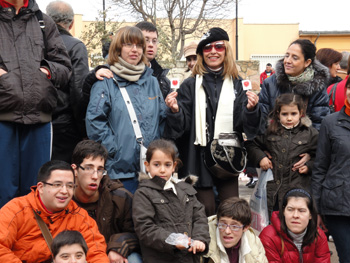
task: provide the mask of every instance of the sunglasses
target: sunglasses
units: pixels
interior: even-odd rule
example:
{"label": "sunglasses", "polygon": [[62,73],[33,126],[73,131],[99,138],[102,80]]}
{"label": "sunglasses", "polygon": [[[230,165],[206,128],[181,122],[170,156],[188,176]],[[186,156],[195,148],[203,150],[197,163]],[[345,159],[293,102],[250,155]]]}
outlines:
{"label": "sunglasses", "polygon": [[224,43],[222,42],[218,42],[213,44],[212,43],[208,44],[203,47],[203,52],[206,52],[207,53],[212,51],[212,47],[213,49],[214,47],[217,52],[221,52],[225,50],[226,48]]}

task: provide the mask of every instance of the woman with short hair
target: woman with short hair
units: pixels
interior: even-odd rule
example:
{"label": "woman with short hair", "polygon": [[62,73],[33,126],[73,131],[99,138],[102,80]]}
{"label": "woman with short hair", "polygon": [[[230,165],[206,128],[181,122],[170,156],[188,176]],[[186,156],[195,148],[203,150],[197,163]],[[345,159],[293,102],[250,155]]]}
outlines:
{"label": "woman with short hair", "polygon": [[122,88],[125,88],[135,112],[142,135],[142,141],[145,148],[153,140],[160,138],[164,125],[166,107],[156,78],[152,76],[152,70],[146,66],[147,60],[145,54],[146,45],[144,36],[139,28],[127,26],[120,29],[112,41],[109,54],[107,61],[113,74],[113,78],[106,78],[94,84],[91,91],[90,101],[87,109],[86,118],[86,124],[87,134],[90,139],[97,141],[107,148],[108,152],[108,158],[106,164],[106,169],[109,175],[113,179],[120,179],[123,183],[125,188],[134,194],[138,184],[137,180],[140,169],[140,138],[137,140],[126,103],[123,98],[122,93]]}

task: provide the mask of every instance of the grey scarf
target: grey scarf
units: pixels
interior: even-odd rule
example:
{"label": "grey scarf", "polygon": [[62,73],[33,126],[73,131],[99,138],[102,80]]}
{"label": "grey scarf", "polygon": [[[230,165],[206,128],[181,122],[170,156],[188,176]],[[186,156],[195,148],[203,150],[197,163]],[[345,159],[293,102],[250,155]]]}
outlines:
{"label": "grey scarf", "polygon": [[119,61],[110,66],[111,71],[113,72],[118,76],[131,82],[135,82],[138,81],[145,70],[145,64],[142,62],[135,66],[127,62],[120,57],[119,56]]}
{"label": "grey scarf", "polygon": [[306,82],[312,80],[314,78],[314,74],[315,72],[311,64],[310,66],[305,69],[300,75],[294,77],[289,75],[287,75],[290,82],[294,83],[293,84]]}

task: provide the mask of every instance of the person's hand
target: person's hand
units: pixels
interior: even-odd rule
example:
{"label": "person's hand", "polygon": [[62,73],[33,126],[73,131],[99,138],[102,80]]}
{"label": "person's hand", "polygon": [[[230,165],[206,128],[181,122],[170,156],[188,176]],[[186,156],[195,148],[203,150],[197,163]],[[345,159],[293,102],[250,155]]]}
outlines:
{"label": "person's hand", "polygon": [[168,107],[169,107],[173,113],[175,113],[179,112],[179,108],[178,103],[176,98],[178,94],[176,91],[174,91],[167,95],[166,100],[165,98],[165,102],[167,106]]}
{"label": "person's hand", "polygon": [[300,174],[307,174],[309,170],[307,166],[305,165],[301,167],[300,167],[298,171]]}
{"label": "person's hand", "polygon": [[271,158],[272,160],[272,158],[271,154],[267,151],[265,150],[264,152],[270,160]]}
{"label": "person's hand", "polygon": [[100,68],[100,69],[96,71],[95,75],[97,79],[102,80],[105,78],[103,77],[109,78],[113,78],[113,74],[112,71],[106,68]]}
{"label": "person's hand", "polygon": [[271,161],[268,157],[264,157],[260,162],[259,164],[261,169],[264,170],[273,169],[273,166]]}
{"label": "person's hand", "polygon": [[109,250],[108,257],[110,261],[110,263],[128,263],[128,260],[116,252],[111,250],[110,252]]}
{"label": "person's hand", "polygon": [[41,66],[40,70],[45,74],[47,75],[45,76],[49,76],[50,75],[49,71],[45,68],[42,68]]}
{"label": "person's hand", "polygon": [[1,76],[7,73],[8,72],[0,68],[0,76]]}
{"label": "person's hand", "polygon": [[322,215],[317,215],[317,226],[321,228],[324,232],[328,232],[328,230],[325,225],[321,216]]}
{"label": "person's hand", "polygon": [[249,90],[246,93],[248,99],[247,108],[250,111],[254,110],[255,106],[257,105],[259,101],[259,97],[253,92]]}
{"label": "person's hand", "polygon": [[309,161],[311,158],[311,157],[308,153],[304,153],[299,155],[301,158],[298,162],[293,165],[292,170],[292,171],[296,171],[300,168],[305,165],[305,163]]}
{"label": "person's hand", "polygon": [[181,245],[175,245],[175,247],[179,250],[183,250],[187,248]]}
{"label": "person's hand", "polygon": [[194,240],[191,246],[188,250],[188,252],[193,252],[191,253],[196,254],[198,252],[202,252],[204,251],[206,246],[204,245],[206,244],[201,241],[195,240]]}

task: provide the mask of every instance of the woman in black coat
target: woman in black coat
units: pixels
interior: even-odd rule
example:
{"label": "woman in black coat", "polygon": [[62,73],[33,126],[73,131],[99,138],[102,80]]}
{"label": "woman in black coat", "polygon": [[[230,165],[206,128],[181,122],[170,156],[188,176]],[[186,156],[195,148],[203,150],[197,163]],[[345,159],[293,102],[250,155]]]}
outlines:
{"label": "woman in black coat", "polygon": [[193,70],[193,75],[183,82],[178,92],[174,92],[168,95],[165,101],[168,107],[167,121],[165,137],[176,140],[180,151],[180,157],[184,164],[183,168],[179,171],[181,176],[192,174],[199,177],[196,187],[198,200],[205,205],[207,216],[215,214],[215,200],[213,187],[215,184],[220,201],[233,196],[238,196],[238,174],[227,179],[220,179],[208,169],[205,163],[205,156],[208,151],[208,146],[213,139],[217,139],[219,133],[237,131],[240,135],[244,132],[249,139],[254,137],[260,124],[260,109],[258,105],[258,96],[253,92],[243,90],[241,81],[234,61],[232,48],[229,43],[229,38],[226,32],[220,28],[211,28],[202,38],[197,47],[197,62]]}
{"label": "woman in black coat", "polygon": [[345,106],[339,111],[326,117],[322,123],[319,135],[318,144],[311,181],[312,193],[318,207],[319,214],[323,216],[325,220],[326,228],[320,216],[319,223],[326,231],[328,227],[334,240],[340,262],[350,262],[350,191],[350,130],[350,78],[347,79],[346,86],[346,93]]}

